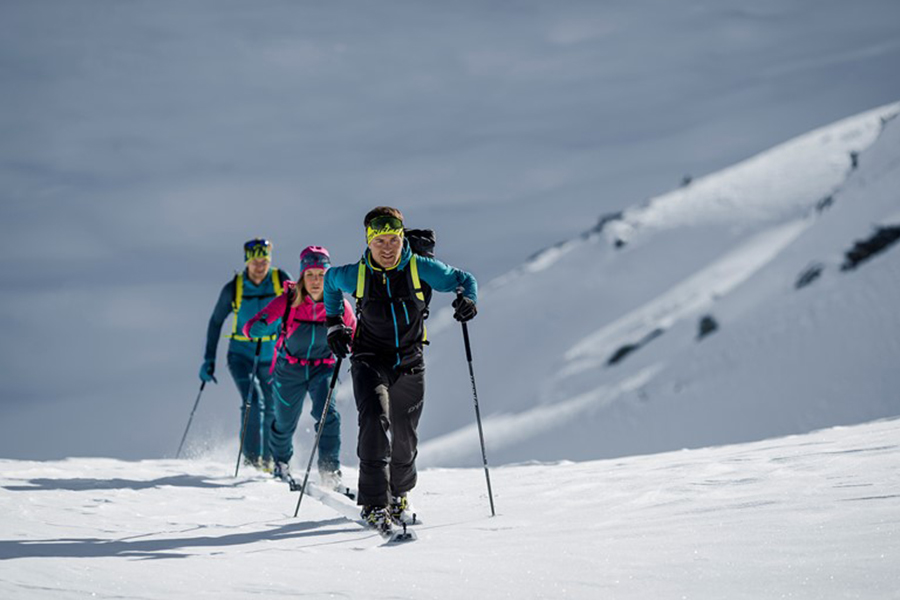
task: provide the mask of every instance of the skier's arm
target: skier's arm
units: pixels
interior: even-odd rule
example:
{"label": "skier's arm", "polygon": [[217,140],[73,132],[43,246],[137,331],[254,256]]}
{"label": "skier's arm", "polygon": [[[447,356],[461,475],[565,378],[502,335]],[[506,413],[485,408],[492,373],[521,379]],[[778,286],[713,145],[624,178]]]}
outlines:
{"label": "skier's arm", "polygon": [[358,263],[330,268],[325,274],[323,293],[326,313],[329,320],[337,317],[338,323],[346,314],[343,293],[353,294],[356,288],[358,273]]}
{"label": "skier's arm", "polygon": [[344,309],[343,320],[344,324],[352,329],[354,336],[356,330],[357,320],[353,310],[350,305],[348,301],[344,298]]}
{"label": "skier's arm", "polygon": [[442,292],[454,292],[461,287],[463,295],[477,303],[477,282],[471,273],[450,266],[436,259],[426,257],[416,256],[417,264],[420,279],[429,285],[435,290]]}
{"label": "skier's arm", "polygon": [[219,339],[222,326],[229,313],[232,311],[232,303],[235,291],[235,285],[233,279],[223,287],[208,324],[207,340],[204,358],[208,361],[215,361]]}
{"label": "skier's arm", "polygon": [[243,328],[243,335],[250,338],[257,338],[269,336],[277,332],[279,324],[284,313],[291,286],[286,281],[285,286],[285,293],[276,297],[272,300],[258,313],[246,322]]}

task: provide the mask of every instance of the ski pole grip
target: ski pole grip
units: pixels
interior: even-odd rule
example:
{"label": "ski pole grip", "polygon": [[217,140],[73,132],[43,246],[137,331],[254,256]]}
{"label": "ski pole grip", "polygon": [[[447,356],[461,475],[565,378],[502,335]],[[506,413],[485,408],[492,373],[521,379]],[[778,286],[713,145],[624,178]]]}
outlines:
{"label": "ski pole grip", "polygon": [[[472,361],[472,355],[467,326],[467,322],[461,322],[467,359],[470,364]],[[461,287],[456,289],[457,295],[457,299],[460,300],[463,298],[463,291]]]}

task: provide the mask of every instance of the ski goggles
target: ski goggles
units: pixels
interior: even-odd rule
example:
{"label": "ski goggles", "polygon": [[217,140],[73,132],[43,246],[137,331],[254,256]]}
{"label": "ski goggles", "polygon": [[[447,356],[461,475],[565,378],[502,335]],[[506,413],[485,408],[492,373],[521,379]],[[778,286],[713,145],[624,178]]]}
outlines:
{"label": "ski goggles", "polygon": [[306,270],[314,268],[326,270],[330,267],[330,259],[328,251],[321,247],[309,247],[302,252],[300,256],[300,270],[301,276]]}
{"label": "ski goggles", "polygon": [[244,246],[245,262],[259,258],[271,259],[272,251],[272,245],[267,239],[256,238],[245,243]]}
{"label": "ski goggles", "polygon": [[371,243],[374,238],[381,235],[397,235],[402,237],[404,231],[402,221],[396,217],[388,215],[382,215],[371,220],[367,227],[367,243]]}

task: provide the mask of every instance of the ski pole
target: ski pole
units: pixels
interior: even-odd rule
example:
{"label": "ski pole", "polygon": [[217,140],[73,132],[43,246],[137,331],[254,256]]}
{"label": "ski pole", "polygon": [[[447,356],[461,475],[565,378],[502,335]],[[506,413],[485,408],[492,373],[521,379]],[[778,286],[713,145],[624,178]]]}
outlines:
{"label": "ski pole", "polygon": [[266,420],[266,399],[260,383],[259,378],[254,375],[254,386],[256,391],[259,407],[259,443],[258,452],[260,457],[264,457],[267,443],[265,426]]}
{"label": "ski pole", "polygon": [[256,376],[261,348],[262,339],[258,337],[252,371],[251,370],[250,378],[243,414],[242,424],[236,468],[234,477],[238,476],[240,466],[248,420],[252,398],[252,394],[254,390],[254,380]]}
{"label": "ski pole", "polygon": [[187,436],[190,427],[196,411],[203,391],[205,387],[206,381],[203,381],[194,404],[185,430],[176,454],[176,458],[180,458],[181,452]]}
{"label": "ski pole", "polygon": [[[492,516],[495,516],[495,511],[485,447],[485,443],[475,380],[472,355],[468,331],[466,322],[461,322],[468,364],[474,399],[474,404],[479,434],[484,468],[491,509]],[[458,290],[457,295],[458,299],[462,297],[462,293]]]}
{"label": "ski pole", "polygon": [[311,466],[324,428],[324,423],[338,377],[339,370],[342,362],[342,358],[338,357],[335,365],[326,400],[318,425],[317,432],[306,470],[302,485],[301,485],[299,498],[295,510],[294,517],[297,517],[311,470]]}

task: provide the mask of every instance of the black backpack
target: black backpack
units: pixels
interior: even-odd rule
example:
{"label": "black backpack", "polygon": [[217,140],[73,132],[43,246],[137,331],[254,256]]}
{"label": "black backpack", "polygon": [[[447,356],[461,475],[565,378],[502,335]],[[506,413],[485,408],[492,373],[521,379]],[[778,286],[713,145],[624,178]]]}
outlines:
{"label": "black backpack", "polygon": [[[409,242],[411,250],[418,255],[430,258],[435,258],[434,250],[436,243],[435,231],[428,229],[409,229],[404,231],[404,235]],[[427,318],[429,313],[429,307],[433,292],[430,286],[424,282],[420,282],[421,288],[425,297],[425,306],[424,317]]]}

